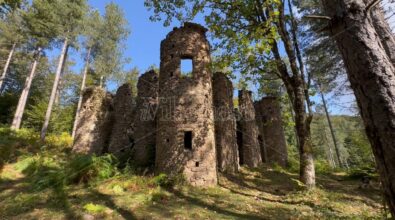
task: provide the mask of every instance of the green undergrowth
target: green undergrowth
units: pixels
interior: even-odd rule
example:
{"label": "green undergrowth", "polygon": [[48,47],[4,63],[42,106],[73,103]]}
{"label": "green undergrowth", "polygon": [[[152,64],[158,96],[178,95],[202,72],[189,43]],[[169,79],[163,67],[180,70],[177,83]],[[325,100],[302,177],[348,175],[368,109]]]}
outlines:
{"label": "green undergrowth", "polygon": [[[57,136],[43,145],[33,142],[39,137],[28,131],[19,139],[20,132],[6,131],[7,141],[2,140],[1,146],[6,146],[5,142],[18,148],[13,155],[13,159],[5,161],[0,177],[0,219],[383,219],[384,214],[381,193],[378,182],[374,178],[369,188],[361,188],[360,176],[373,171],[327,172],[317,175],[317,187],[313,190],[305,190],[292,166],[286,169],[276,166],[265,166],[255,169],[242,168],[239,173],[231,175],[220,174],[218,186],[209,188],[198,188],[187,185],[182,176],[171,177],[164,174],[155,175],[151,174],[143,175],[131,166],[120,166],[118,160],[111,155],[97,156],[71,155],[67,137]],[[32,150],[35,146],[39,150]]]}

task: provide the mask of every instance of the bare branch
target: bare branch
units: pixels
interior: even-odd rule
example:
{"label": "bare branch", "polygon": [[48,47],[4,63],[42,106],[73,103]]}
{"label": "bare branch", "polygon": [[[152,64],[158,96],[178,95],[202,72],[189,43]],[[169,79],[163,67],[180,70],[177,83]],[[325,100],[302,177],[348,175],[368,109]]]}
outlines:
{"label": "bare branch", "polygon": [[370,12],[371,9],[381,2],[381,0],[374,0],[369,4],[367,5],[365,10],[367,13]]}
{"label": "bare branch", "polygon": [[328,21],[332,20],[332,18],[328,16],[314,15],[305,15],[307,16],[303,16],[303,18],[310,19],[315,19],[328,20]]}

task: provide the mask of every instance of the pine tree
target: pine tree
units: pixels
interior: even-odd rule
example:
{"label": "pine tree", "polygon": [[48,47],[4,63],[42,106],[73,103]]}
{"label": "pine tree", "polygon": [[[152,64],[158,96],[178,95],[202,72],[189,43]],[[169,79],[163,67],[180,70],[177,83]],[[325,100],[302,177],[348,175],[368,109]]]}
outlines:
{"label": "pine tree", "polygon": [[56,10],[57,14],[56,13],[58,23],[56,24],[59,31],[59,37],[63,43],[55,78],[49,102],[48,107],[43,126],[41,132],[40,138],[44,142],[47,131],[51,116],[53,105],[54,104],[59,83],[62,72],[63,65],[65,62],[66,54],[68,47],[71,42],[75,41],[77,36],[80,34],[82,21],[85,15],[85,12],[87,8],[86,0],[59,0],[54,2],[54,9]]}
{"label": "pine tree", "polygon": [[30,46],[34,50],[33,54],[33,62],[31,66],[30,73],[27,77],[25,85],[19,100],[11,127],[13,129],[19,129],[21,125],[23,115],[33,79],[34,79],[39,59],[43,50],[48,47],[53,43],[59,32],[59,30],[56,24],[57,18],[52,2],[47,1],[43,0],[34,0],[31,7],[27,11],[23,13],[23,20],[25,35],[29,37],[28,42]]}

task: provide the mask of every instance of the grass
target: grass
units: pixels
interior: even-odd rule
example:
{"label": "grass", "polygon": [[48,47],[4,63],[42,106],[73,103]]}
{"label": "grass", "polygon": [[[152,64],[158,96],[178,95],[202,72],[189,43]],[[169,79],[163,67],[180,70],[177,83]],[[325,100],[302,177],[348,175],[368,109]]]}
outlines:
{"label": "grass", "polygon": [[335,174],[318,177],[318,188],[312,191],[304,191],[297,180],[297,175],[283,171],[279,171],[266,167],[255,170],[243,168],[238,175],[230,176],[220,176],[220,186],[206,189],[196,188],[181,184],[170,188],[158,186],[158,177],[137,176],[132,174],[121,174],[93,185],[71,185],[61,188],[57,187],[49,188],[40,191],[34,190],[28,177],[16,169],[18,163],[6,165],[1,175],[0,192],[0,219],[63,219],[68,218],[77,219],[89,216],[108,219],[162,219],[166,218],[181,219],[379,219],[383,216],[381,202],[381,194],[377,186],[367,189],[359,189],[359,182],[354,180],[347,180],[344,174]]}
{"label": "grass", "polygon": [[[43,148],[33,141],[35,137],[13,142],[9,140],[20,134],[13,133],[6,143],[17,147],[11,160],[6,161],[0,174],[0,219],[167,219],[383,219],[382,197],[378,182],[366,189],[360,189],[360,180],[345,173],[326,173],[317,175],[317,188],[307,192],[298,180],[297,173],[285,170],[277,166],[254,169],[242,168],[237,175],[219,175],[219,186],[207,189],[191,187],[184,183],[181,178],[169,179],[166,175],[150,176],[138,176],[130,169],[119,170],[115,168],[116,162],[110,157],[75,157],[68,155],[69,144],[67,137],[53,137],[52,143]],[[39,151],[25,150],[38,146]],[[84,170],[76,175],[71,175],[78,170]],[[5,145],[0,140],[0,148]],[[67,140],[60,144],[56,142]]]}

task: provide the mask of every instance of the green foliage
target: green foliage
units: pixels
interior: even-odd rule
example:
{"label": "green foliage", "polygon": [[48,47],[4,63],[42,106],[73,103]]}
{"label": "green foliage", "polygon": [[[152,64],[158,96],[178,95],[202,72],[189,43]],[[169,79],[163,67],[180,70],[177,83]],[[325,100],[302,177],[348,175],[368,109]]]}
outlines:
{"label": "green foliage", "polygon": [[124,14],[122,10],[119,6],[114,3],[110,3],[106,5],[105,14],[99,29],[99,35],[97,51],[93,62],[93,66],[95,74],[96,74],[105,80],[109,78],[117,78],[122,71],[123,65],[129,61],[123,58],[123,50],[124,48],[122,44],[127,37],[130,33],[128,28],[128,24]]}
{"label": "green foliage", "polygon": [[320,160],[315,160],[315,169],[316,173],[324,174],[328,174],[333,172],[334,170],[334,168],[329,164],[327,160],[319,159]]}
{"label": "green foliage", "polygon": [[172,188],[177,185],[181,185],[185,183],[185,178],[181,175],[169,176],[165,174],[162,173],[152,178],[151,183],[157,186],[159,186],[165,188]]}
{"label": "green foliage", "polygon": [[106,207],[104,206],[92,203],[87,203],[89,204],[84,205],[84,207],[83,207],[88,213],[95,214],[103,213],[106,209]]}
{"label": "green foliage", "polygon": [[379,176],[375,167],[371,166],[364,166],[366,167],[353,168],[348,171],[348,178],[357,180],[361,180],[363,178],[368,177],[372,179],[376,179],[377,180]]}
{"label": "green foliage", "polygon": [[97,156],[81,155],[77,155],[67,164],[65,168],[67,177],[71,183],[85,183],[103,180],[111,177],[118,174],[117,165],[117,161],[115,157],[111,155],[107,155],[99,157]]}
{"label": "green foliage", "polygon": [[144,5],[155,13],[149,18],[154,21],[159,21],[164,20],[164,25],[169,26],[174,18],[182,22],[190,21],[201,13],[204,17],[206,24],[215,38],[214,50],[219,53],[214,55],[217,57],[216,69],[227,69],[231,66],[236,69],[240,70],[243,75],[256,74],[260,75],[269,72],[261,71],[267,67],[266,59],[270,52],[271,47],[278,37],[276,22],[279,15],[278,10],[279,0],[272,0],[260,2],[254,1],[243,1],[239,0],[230,2],[191,0],[171,1],[147,0]]}
{"label": "green foliage", "polygon": [[27,157],[18,162],[16,166],[17,169],[22,171],[28,177],[32,184],[34,190],[41,190],[52,187],[53,188],[61,188],[67,185],[73,184],[86,183],[94,184],[95,182],[104,180],[110,178],[119,173],[116,160],[113,156],[109,155],[99,157],[95,156],[81,155],[72,156],[68,161],[61,160],[52,154],[46,155],[42,154],[31,157]]}
{"label": "green foliage", "polygon": [[21,7],[23,0],[2,0],[0,3],[0,14],[2,14],[13,11],[14,10],[17,8]]}
{"label": "green foliage", "polygon": [[65,173],[59,172],[63,166],[59,162],[55,157],[38,157],[37,159],[33,159],[29,165],[22,172],[29,177],[32,184],[34,190],[42,190],[49,187],[58,188],[64,186],[66,180]]}

